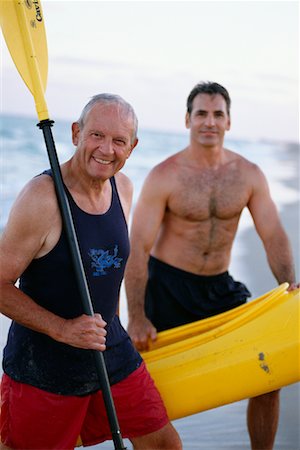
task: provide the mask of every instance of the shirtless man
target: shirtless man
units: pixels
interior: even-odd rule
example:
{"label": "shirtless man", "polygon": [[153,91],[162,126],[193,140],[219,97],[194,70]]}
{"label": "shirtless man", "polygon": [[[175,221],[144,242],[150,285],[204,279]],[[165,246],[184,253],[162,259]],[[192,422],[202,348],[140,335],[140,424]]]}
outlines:
{"label": "shirtless man", "polygon": [[[246,286],[234,280],[228,273],[232,247],[243,208],[247,207],[252,215],[256,229],[264,245],[271,270],[279,283],[288,282],[294,288],[295,278],[291,248],[270,195],[266,179],[260,168],[243,157],[223,147],[225,133],[230,129],[230,98],[226,89],[217,83],[199,83],[190,93],[187,103],[186,126],[190,131],[190,143],[185,149],[168,158],[153,169],[146,179],[134,214],[131,233],[131,253],[126,270],[125,280],[129,316],[128,331],[136,347],[140,350],[147,349],[149,339],[155,340],[157,332],[217,314],[244,303],[250,294]],[[273,449],[279,414],[279,390],[249,400],[248,411],[248,425],[252,449]]]}

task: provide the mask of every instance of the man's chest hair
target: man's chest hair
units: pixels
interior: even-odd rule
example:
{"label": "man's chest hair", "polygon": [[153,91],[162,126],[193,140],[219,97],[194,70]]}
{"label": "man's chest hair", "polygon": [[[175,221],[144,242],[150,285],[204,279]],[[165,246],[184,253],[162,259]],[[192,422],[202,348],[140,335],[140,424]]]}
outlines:
{"label": "man's chest hair", "polygon": [[175,214],[190,220],[204,220],[214,216],[225,220],[233,217],[239,215],[248,202],[251,190],[244,176],[236,170],[218,171],[207,170],[196,173],[190,173],[189,174],[183,172],[178,176],[178,180],[170,197],[168,207]]}

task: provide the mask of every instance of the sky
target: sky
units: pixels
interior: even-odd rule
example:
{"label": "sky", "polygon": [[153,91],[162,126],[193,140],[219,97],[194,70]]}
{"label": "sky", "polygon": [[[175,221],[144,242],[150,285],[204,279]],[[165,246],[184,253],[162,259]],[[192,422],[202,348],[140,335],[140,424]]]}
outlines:
{"label": "sky", "polygon": [[[177,132],[185,132],[184,120],[186,108],[186,99],[193,86],[200,81],[215,81],[228,88],[232,101],[232,125],[230,133],[231,138],[299,141],[299,1],[291,1],[73,1],[42,0],[47,38],[49,67],[46,97],[50,117],[54,120],[63,119],[74,121],[92,95],[102,92],[110,92],[119,94],[132,104],[138,116],[141,128]],[[34,101],[14,66],[1,34],[1,109],[2,113],[36,116]]]}

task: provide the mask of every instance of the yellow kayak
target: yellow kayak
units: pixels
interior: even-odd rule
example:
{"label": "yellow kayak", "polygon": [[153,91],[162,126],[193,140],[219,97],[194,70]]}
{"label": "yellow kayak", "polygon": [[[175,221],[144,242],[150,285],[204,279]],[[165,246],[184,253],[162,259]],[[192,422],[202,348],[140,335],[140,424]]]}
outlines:
{"label": "yellow kayak", "polygon": [[299,289],[291,292],[286,291],[289,284],[285,283],[260,297],[244,305],[214,317],[159,333],[158,338],[149,351],[141,354],[163,398],[171,420],[183,417],[226,404],[272,391],[300,380],[299,358],[300,352],[300,333],[299,329],[300,293]]}

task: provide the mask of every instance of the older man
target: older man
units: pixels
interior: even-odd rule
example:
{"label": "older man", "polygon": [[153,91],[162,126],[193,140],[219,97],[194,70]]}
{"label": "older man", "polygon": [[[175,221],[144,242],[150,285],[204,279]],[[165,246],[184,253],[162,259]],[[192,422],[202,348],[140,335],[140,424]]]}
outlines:
{"label": "older man", "polygon": [[[100,386],[91,350],[103,351],[122,434],[131,440],[135,449],[181,449],[179,436],[170,423],[160,396],[141,359],[121,325],[117,314],[119,293],[129,249],[127,223],[132,197],[132,186],[128,178],[119,172],[137,143],[137,121],[133,108],[118,95],[101,94],[92,98],[83,110],[80,119],[72,125],[72,140],[77,150],[72,158],[61,166],[62,175],[68,197],[95,312],[93,317],[84,315],[58,207],[51,170],[46,171],[29,182],[22,191],[13,207],[0,244],[1,270],[1,312],[13,320],[3,358],[4,375],[2,380],[1,433],[2,448],[23,449],[70,449],[75,447],[79,434],[85,447],[111,438]],[[20,277],[20,288],[15,287],[15,282]]]}

